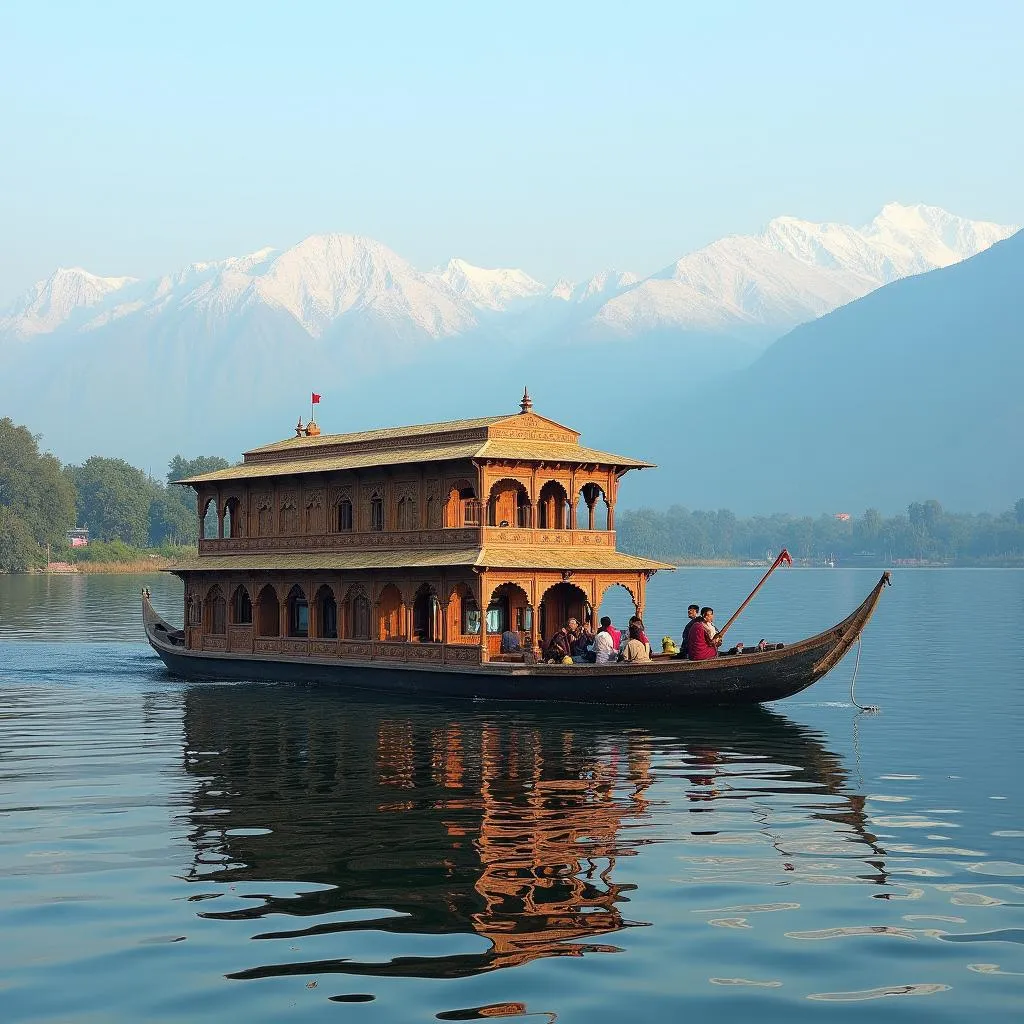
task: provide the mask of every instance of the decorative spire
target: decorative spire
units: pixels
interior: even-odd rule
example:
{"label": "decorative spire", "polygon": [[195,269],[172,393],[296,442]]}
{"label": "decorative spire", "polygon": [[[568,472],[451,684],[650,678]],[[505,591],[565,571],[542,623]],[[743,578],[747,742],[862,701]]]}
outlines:
{"label": "decorative spire", "polygon": [[300,417],[295,428],[295,433],[297,437],[303,436],[305,430],[303,422],[300,415]]}
{"label": "decorative spire", "polygon": [[524,393],[520,405],[521,413],[527,413],[532,411],[533,403],[528,393],[528,389],[524,387]]}

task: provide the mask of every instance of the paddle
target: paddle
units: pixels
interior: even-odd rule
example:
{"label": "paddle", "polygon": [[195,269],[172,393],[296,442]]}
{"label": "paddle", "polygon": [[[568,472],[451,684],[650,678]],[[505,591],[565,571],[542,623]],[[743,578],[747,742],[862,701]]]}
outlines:
{"label": "paddle", "polygon": [[716,635],[716,639],[721,638],[745,609],[774,570],[784,563],[792,566],[792,558],[784,547],[778,557],[742,604]]}

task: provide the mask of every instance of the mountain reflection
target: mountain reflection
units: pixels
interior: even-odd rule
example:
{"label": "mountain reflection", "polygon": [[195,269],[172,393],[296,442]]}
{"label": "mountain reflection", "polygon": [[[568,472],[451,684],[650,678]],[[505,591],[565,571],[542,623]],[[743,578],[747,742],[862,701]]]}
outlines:
{"label": "mountain reflection", "polygon": [[[219,888],[194,895],[206,919],[260,922],[256,937],[329,953],[329,957],[257,967],[231,975],[240,978],[320,972],[441,978],[465,976],[548,957],[618,950],[605,937],[624,928],[648,924],[629,917],[629,859],[648,843],[677,838],[656,819],[680,812],[678,797],[653,797],[655,780],[668,776],[685,787],[684,811],[700,812],[746,796],[735,775],[738,762],[756,761],[761,797],[800,786],[801,808],[816,834],[857,844],[869,869],[859,880],[884,883],[883,853],[865,827],[863,798],[846,794],[846,771],[812,731],[762,709],[721,717],[634,716],[547,708],[528,711],[357,703],[329,691],[245,686],[189,688],[184,697],[185,768],[196,779],[188,820],[194,855],[187,877]],[[788,849],[767,828],[760,828],[787,871]],[[694,835],[714,835],[702,818],[687,823]],[[396,956],[395,948],[411,946],[429,953]]]}

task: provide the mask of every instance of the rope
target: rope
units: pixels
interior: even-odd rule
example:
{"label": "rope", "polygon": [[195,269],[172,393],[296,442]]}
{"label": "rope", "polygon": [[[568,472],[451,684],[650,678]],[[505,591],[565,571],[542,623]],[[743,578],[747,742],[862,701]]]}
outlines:
{"label": "rope", "polygon": [[862,705],[857,702],[854,694],[854,690],[857,676],[859,669],[862,645],[862,635],[858,635],[857,644],[857,654],[854,671],[851,681],[850,698],[854,706],[863,711],[875,713],[880,711],[880,707],[875,705]]}

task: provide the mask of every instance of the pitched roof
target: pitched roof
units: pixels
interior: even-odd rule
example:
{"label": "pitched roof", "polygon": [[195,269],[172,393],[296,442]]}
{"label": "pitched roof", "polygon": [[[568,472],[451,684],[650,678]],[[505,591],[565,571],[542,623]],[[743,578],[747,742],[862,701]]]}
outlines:
{"label": "pitched roof", "polygon": [[674,566],[613,551],[577,548],[550,551],[543,548],[470,547],[457,549],[439,548],[302,553],[281,553],[205,556],[169,567],[170,572],[283,571],[331,571],[421,568],[439,568],[447,566],[473,566],[500,569],[612,570],[631,571],[672,570]]}

